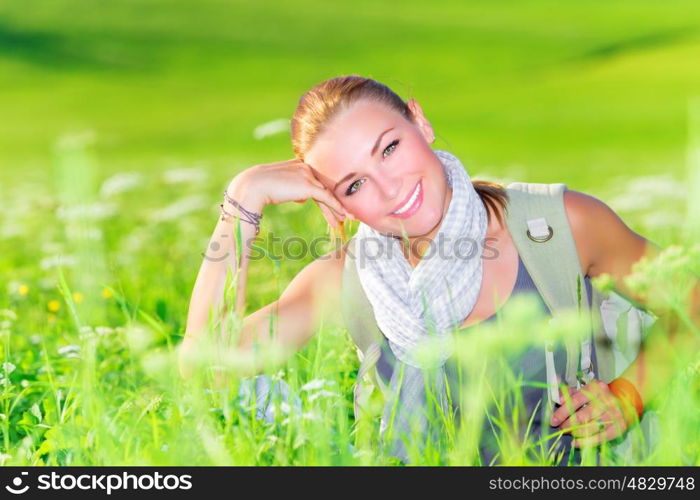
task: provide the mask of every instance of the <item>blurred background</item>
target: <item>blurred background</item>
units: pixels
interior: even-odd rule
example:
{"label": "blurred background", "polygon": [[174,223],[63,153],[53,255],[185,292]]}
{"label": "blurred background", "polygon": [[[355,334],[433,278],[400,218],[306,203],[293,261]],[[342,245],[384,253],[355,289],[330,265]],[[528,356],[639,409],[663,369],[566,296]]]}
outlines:
{"label": "blurred background", "polygon": [[[449,150],[460,158],[472,177],[505,181],[558,182],[599,197],[615,209],[632,228],[663,245],[675,241],[689,212],[689,195],[700,161],[700,107],[700,3],[693,0],[624,0],[567,2],[538,0],[351,1],[121,0],[43,0],[32,2],[1,0],[0,5],[0,211],[0,307],[7,311],[1,332],[14,336],[14,382],[39,379],[39,344],[57,361],[66,357],[57,351],[77,339],[76,324],[118,328],[128,319],[147,320],[156,333],[154,344],[175,345],[182,335],[190,293],[217,216],[222,189],[235,174],[252,165],[292,158],[288,124],[300,96],[314,84],[335,76],[354,73],[381,80],[405,99],[416,98],[437,133],[435,148]],[[324,218],[312,202],[266,207],[261,236],[320,235],[326,231]],[[264,259],[251,265],[248,294],[251,311],[275,299],[288,282],[312,257],[295,260]],[[57,287],[60,269],[65,275],[72,302]],[[355,361],[352,349],[342,358],[348,367]]]}
{"label": "blurred background", "polygon": [[[609,195],[603,188],[620,188],[628,193],[635,182],[667,192],[672,203],[681,195],[687,170],[691,103],[700,93],[700,3],[681,0],[659,2],[642,0],[562,2],[535,0],[400,2],[243,1],[171,0],[97,2],[84,0],[47,0],[26,2],[0,1],[0,194],[4,200],[25,199],[43,188],[55,194],[59,188],[61,148],[84,144],[91,156],[78,176],[89,175],[94,195],[138,189],[137,206],[129,207],[153,214],[168,200],[190,194],[196,183],[203,198],[190,197],[182,210],[199,216],[186,246],[193,250],[181,278],[192,282],[201,244],[211,231],[220,188],[239,171],[254,164],[292,158],[287,124],[302,93],[319,81],[343,74],[357,73],[384,82],[406,99],[417,98],[438,134],[435,146],[456,153],[474,178],[563,183],[598,196]],[[616,208],[623,211],[639,208],[644,196],[622,196]],[[650,225],[663,225],[668,213],[651,213]],[[161,199],[162,181],[174,191]],[[289,214],[303,213],[304,208],[291,207]],[[106,186],[101,183],[115,175],[121,176]],[[46,244],[45,234],[31,245]],[[18,234],[5,227],[5,237]],[[307,214],[320,223],[320,214]],[[615,207],[615,197],[605,199]]]}

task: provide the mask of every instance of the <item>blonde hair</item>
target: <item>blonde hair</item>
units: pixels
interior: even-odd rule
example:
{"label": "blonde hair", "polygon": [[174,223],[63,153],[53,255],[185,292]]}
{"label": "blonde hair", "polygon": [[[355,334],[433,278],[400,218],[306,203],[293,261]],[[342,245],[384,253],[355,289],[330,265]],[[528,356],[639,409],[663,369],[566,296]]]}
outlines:
{"label": "blonde hair", "polygon": [[[333,78],[320,82],[301,96],[290,123],[292,148],[296,158],[304,162],[304,156],[311,148],[316,139],[335,116],[361,99],[375,102],[399,113],[409,121],[416,123],[415,117],[406,102],[387,86],[373,79],[356,75],[347,75]],[[472,184],[487,209],[488,221],[494,214],[502,227],[504,223],[499,208],[503,211],[507,210],[507,194],[504,185],[494,182],[473,179]],[[342,242],[347,241],[343,223],[339,229]]]}

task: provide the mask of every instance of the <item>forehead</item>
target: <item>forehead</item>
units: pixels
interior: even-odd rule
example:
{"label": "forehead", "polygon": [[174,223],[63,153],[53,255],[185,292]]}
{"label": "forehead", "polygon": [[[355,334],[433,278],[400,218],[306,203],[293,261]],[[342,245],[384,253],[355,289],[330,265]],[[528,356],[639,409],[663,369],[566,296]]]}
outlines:
{"label": "forehead", "polygon": [[[364,168],[370,159],[370,152],[380,134],[393,126],[395,131],[401,127],[405,127],[408,123],[401,114],[383,105],[367,101],[359,101],[349,108],[342,111],[330,121],[316,139],[312,147],[305,156],[304,161],[312,167],[328,181],[339,180],[346,173]],[[392,133],[390,132],[381,138],[383,142]]]}

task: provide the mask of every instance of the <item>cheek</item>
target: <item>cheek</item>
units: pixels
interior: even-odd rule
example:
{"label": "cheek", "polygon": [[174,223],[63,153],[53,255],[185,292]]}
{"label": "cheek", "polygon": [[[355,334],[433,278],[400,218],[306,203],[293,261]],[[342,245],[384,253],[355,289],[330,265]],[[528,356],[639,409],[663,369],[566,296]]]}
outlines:
{"label": "cheek", "polygon": [[346,209],[350,212],[357,218],[368,223],[376,219],[378,215],[376,209],[373,210],[372,206],[366,203],[346,203]]}
{"label": "cheek", "polygon": [[342,202],[346,210],[354,215],[357,219],[370,225],[384,217],[384,215],[376,205],[376,203],[372,203],[370,200],[376,199],[376,195],[369,193],[369,189],[365,189],[364,193],[358,193],[351,197],[346,197],[344,201]]}

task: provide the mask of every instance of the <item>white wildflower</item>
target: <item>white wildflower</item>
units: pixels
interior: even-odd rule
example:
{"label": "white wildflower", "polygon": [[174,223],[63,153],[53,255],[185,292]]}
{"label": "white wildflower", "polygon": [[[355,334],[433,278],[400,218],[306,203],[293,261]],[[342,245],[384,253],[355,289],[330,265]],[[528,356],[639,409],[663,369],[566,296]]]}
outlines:
{"label": "white wildflower", "polygon": [[3,371],[8,375],[14,371],[16,367],[13,363],[9,362],[4,362],[2,365]]}
{"label": "white wildflower", "polygon": [[64,252],[65,248],[63,244],[56,242],[47,240],[41,243],[41,249],[44,254],[59,254]]}
{"label": "white wildflower", "polygon": [[[76,345],[67,345],[58,349],[58,353],[61,355],[65,355],[67,357],[75,357],[75,352],[76,353],[80,353],[80,346]],[[69,356],[73,352],[74,356]]]}
{"label": "white wildflower", "polygon": [[0,239],[9,239],[19,237],[23,235],[25,230],[26,226],[17,219],[11,219],[7,218],[9,219],[4,221],[0,226]]}
{"label": "white wildflower", "polygon": [[207,206],[209,200],[202,195],[190,195],[182,198],[162,208],[151,213],[151,219],[157,222],[169,221],[179,219],[179,218],[196,211],[201,210]]}
{"label": "white wildflower", "polygon": [[273,120],[259,125],[254,129],[253,134],[254,138],[258,140],[283,132],[289,132],[290,120],[283,118]]}
{"label": "white wildflower", "polygon": [[679,224],[680,218],[679,214],[675,214],[670,211],[655,211],[644,215],[643,224],[650,228],[660,228],[673,227]]}
{"label": "white wildflower", "polygon": [[98,241],[103,239],[103,233],[101,229],[97,227],[82,227],[70,225],[66,227],[66,238],[72,241],[81,240],[89,240]]}
{"label": "white wildflower", "polygon": [[56,142],[56,146],[60,149],[68,150],[75,149],[81,149],[88,146],[96,141],[97,135],[95,131],[87,128],[86,130],[78,132],[67,133],[61,136]]}
{"label": "white wildflower", "polygon": [[79,329],[80,334],[84,335],[92,332],[93,330],[92,326],[86,325],[85,326],[81,326]]}
{"label": "white wildflower", "polygon": [[320,397],[337,397],[338,395],[337,393],[329,391],[328,391],[324,389],[312,394],[308,397],[309,402],[311,402]]}
{"label": "white wildflower", "polygon": [[687,185],[668,174],[642,177],[634,178],[623,178],[614,183],[618,186],[624,186],[624,190],[616,188],[615,193],[601,197],[615,210],[622,212],[634,212],[648,210],[656,210],[662,200],[677,201],[685,199],[687,195]]}
{"label": "white wildflower", "polygon": [[140,185],[143,181],[143,174],[136,172],[124,172],[122,173],[118,173],[110,177],[103,182],[100,189],[100,195],[103,197],[109,197],[132,190]]}
{"label": "white wildflower", "polygon": [[0,311],[0,316],[7,318],[11,320],[15,320],[17,319],[17,315],[16,314],[13,310],[7,309],[3,309],[1,310]]}
{"label": "white wildflower", "polygon": [[106,326],[97,326],[96,328],[95,326],[95,331],[99,337],[100,336],[111,334],[114,333],[114,329],[110,327]]}
{"label": "white wildflower", "polygon": [[6,289],[8,294],[18,294],[19,292],[20,287],[22,284],[21,282],[13,280],[12,280],[7,283]]}
{"label": "white wildflower", "polygon": [[39,287],[43,290],[54,290],[56,286],[56,281],[54,278],[44,277],[45,278],[40,278],[38,283]]}
{"label": "white wildflower", "polygon": [[327,385],[331,385],[336,381],[329,381],[325,379],[313,379],[301,387],[301,391],[308,391],[320,389]]}
{"label": "white wildflower", "polygon": [[43,416],[39,407],[38,404],[34,403],[30,408],[30,412],[33,416],[37,418],[39,422],[41,422],[43,418]]}
{"label": "white wildflower", "polygon": [[64,221],[71,220],[100,220],[114,215],[117,211],[116,205],[112,203],[97,202],[74,205],[68,207],[62,206],[57,209],[57,216]]}
{"label": "white wildflower", "polygon": [[172,169],[163,172],[163,179],[168,184],[197,183],[206,181],[208,177],[207,171],[201,168],[178,168]]}
{"label": "white wildflower", "polygon": [[304,419],[314,421],[320,421],[321,419],[320,415],[318,413],[314,412],[306,412],[301,414],[302,419]]}
{"label": "white wildflower", "polygon": [[67,254],[58,254],[60,255],[55,255],[41,259],[40,266],[42,270],[46,270],[55,267],[62,266],[71,267],[75,266],[77,261],[75,256]]}

